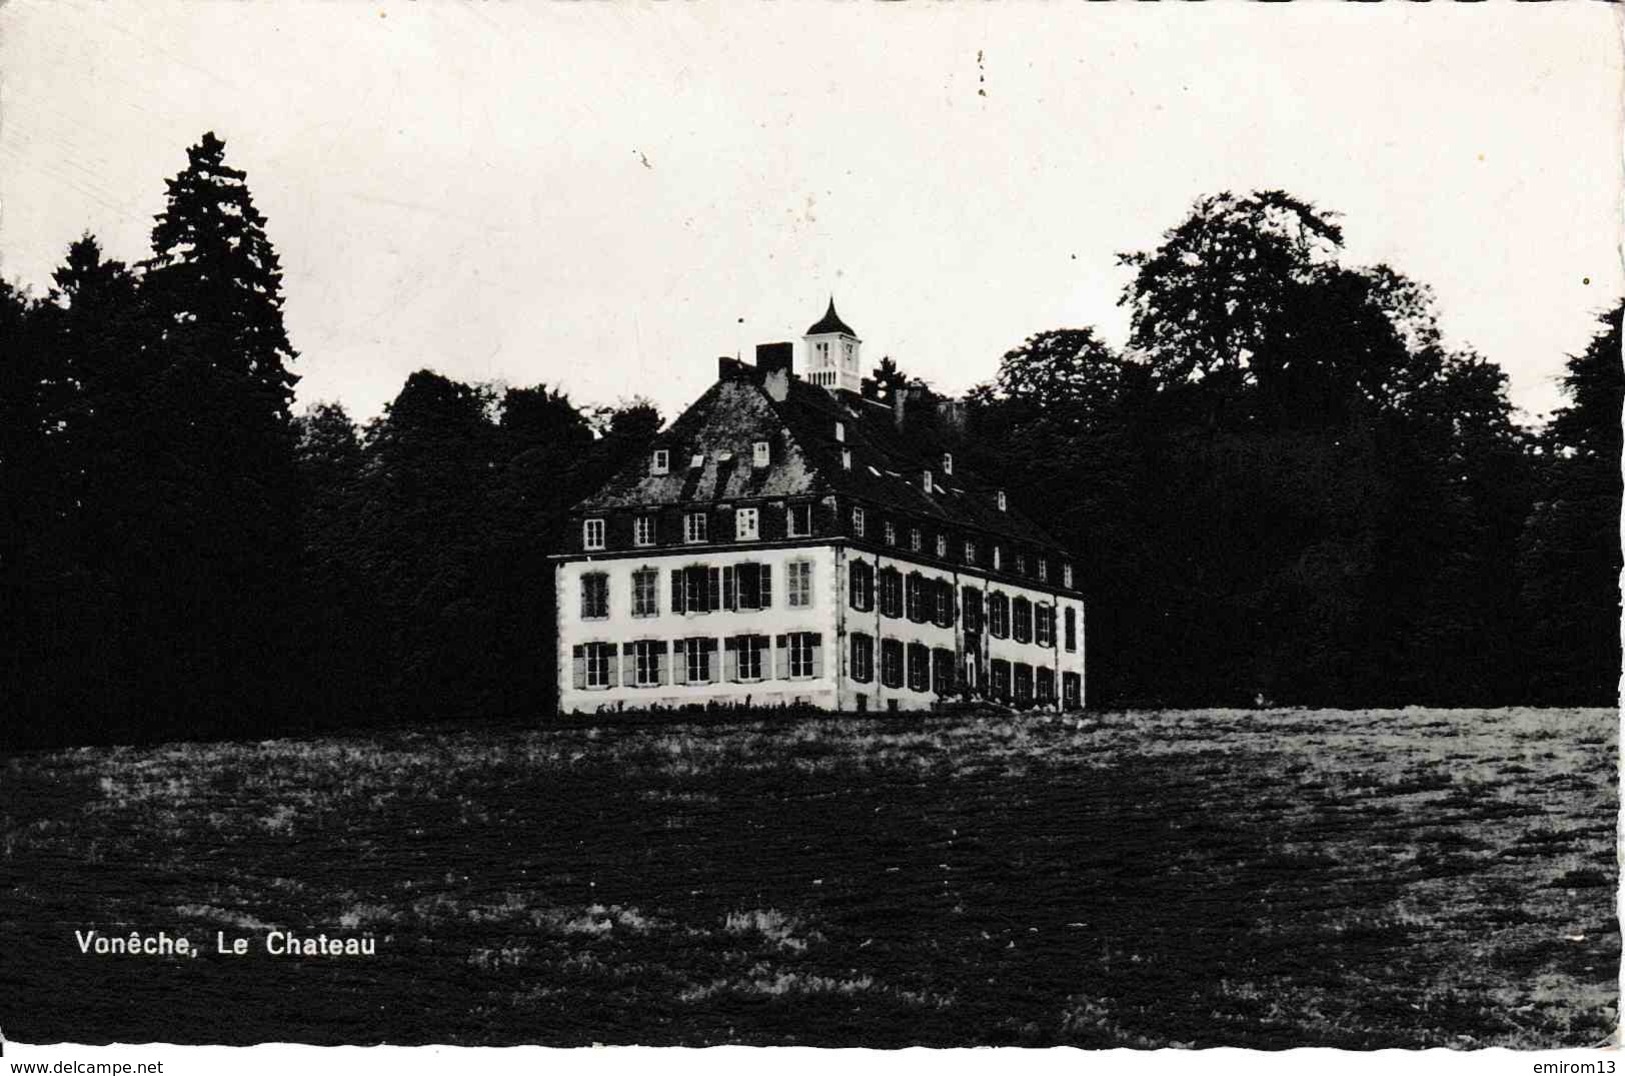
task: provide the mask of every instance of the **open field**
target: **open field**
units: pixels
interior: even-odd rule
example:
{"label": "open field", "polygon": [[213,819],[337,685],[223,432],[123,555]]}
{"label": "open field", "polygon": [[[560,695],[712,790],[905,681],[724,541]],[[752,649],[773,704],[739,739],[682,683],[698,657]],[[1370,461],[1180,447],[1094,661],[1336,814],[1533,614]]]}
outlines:
{"label": "open field", "polygon": [[[4,1028],[14,1041],[592,1043],[902,1045],[1533,1047],[1598,1044],[1616,1027],[1620,938],[1615,916],[1616,716],[1609,710],[1199,711],[1068,716],[805,719],[657,727],[423,729],[317,740],[60,751],[9,757],[3,773]],[[82,955],[73,931],[180,933],[209,950],[201,958]],[[261,941],[270,928],[375,937],[375,958],[266,956]],[[253,940],[248,956],[214,956],[215,931]]]}

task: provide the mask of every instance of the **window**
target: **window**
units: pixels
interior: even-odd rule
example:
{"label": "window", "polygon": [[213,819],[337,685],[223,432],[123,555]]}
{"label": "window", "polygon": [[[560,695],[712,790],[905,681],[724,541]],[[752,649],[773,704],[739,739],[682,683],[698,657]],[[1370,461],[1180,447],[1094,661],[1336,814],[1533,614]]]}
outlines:
{"label": "window", "polygon": [[873,638],[865,634],[854,633],[850,637],[850,658],[849,675],[853,681],[867,683],[873,679]]}
{"label": "window", "polygon": [[922,643],[909,643],[907,650],[907,685],[911,691],[925,692],[930,690],[930,649]]}
{"label": "window", "polygon": [[1035,672],[1035,697],[1037,702],[1046,705],[1052,704],[1055,700],[1055,674],[1053,669],[1040,667]]}
{"label": "window", "polygon": [[976,542],[967,539],[964,544],[963,554],[965,563],[972,565],[976,564],[977,554]]}
{"label": "window", "polygon": [[1039,557],[1037,561],[1037,571],[1038,579],[1042,582],[1047,582],[1049,578],[1049,561],[1047,557]]}
{"label": "window", "polygon": [[1013,668],[1014,698],[1017,705],[1026,706],[1032,704],[1034,683],[1033,676],[1033,667],[1025,663],[1016,663]]}
{"label": "window", "polygon": [[903,588],[902,577],[896,569],[888,567],[880,570],[878,574],[879,603],[881,615],[896,618],[903,616]]}
{"label": "window", "polygon": [[925,469],[922,473],[922,487],[924,492],[928,494],[932,493],[934,488],[933,473],[930,469]]}
{"label": "window", "polygon": [[638,546],[651,546],[655,544],[656,538],[656,518],[650,514],[636,517],[634,525],[634,544]]}
{"label": "window", "polygon": [[911,551],[918,552],[922,549],[922,535],[919,528],[915,527],[910,529],[909,543]]}
{"label": "window", "polygon": [[671,597],[672,613],[708,613],[721,607],[721,569],[696,565],[671,570],[672,593]]}
{"label": "window", "polygon": [[768,441],[755,441],[753,445],[753,466],[757,468],[764,468],[770,465],[770,446]]}
{"label": "window", "polygon": [[939,695],[943,696],[952,695],[955,689],[954,679],[955,657],[953,651],[945,648],[934,648],[932,652],[932,691]]}
{"label": "window", "polygon": [[1053,647],[1055,640],[1055,610],[1053,606],[1041,603],[1035,607],[1034,616],[1035,642],[1042,647]]}
{"label": "window", "polygon": [[668,449],[654,449],[652,455],[650,473],[654,475],[664,475],[669,473],[670,453]]}
{"label": "window", "polygon": [[697,637],[675,642],[676,679],[680,682],[694,684],[712,683],[714,679],[714,667],[713,658],[716,648],[715,638]]}
{"label": "window", "polygon": [[996,496],[996,502],[998,510],[1002,512],[1007,510],[1008,505],[1006,493],[1003,489],[997,491]]}
{"label": "window", "polygon": [[884,540],[887,545],[897,545],[897,540],[896,529],[894,523],[888,520],[884,524]]}
{"label": "window", "polygon": [[948,540],[946,536],[939,534],[936,538],[936,556],[940,559],[946,559],[948,554]]}
{"label": "window", "polygon": [[999,591],[988,595],[987,606],[988,610],[989,632],[996,638],[1007,638],[1010,630],[1010,605],[1008,597]]}
{"label": "window", "polygon": [[979,645],[974,636],[967,636],[962,669],[963,684],[968,691],[975,691],[980,681],[980,658]]}
{"label": "window", "polygon": [[893,639],[882,639],[881,644],[881,682],[885,687],[900,687],[904,684],[903,659],[903,645],[901,641]]}
{"label": "window", "polygon": [[953,626],[954,620],[954,587],[948,580],[938,580],[935,587],[933,620],[936,625],[947,628]]}
{"label": "window", "polygon": [[735,537],[737,541],[747,541],[757,539],[759,532],[759,510],[755,508],[740,508],[735,511]]}
{"label": "window", "polygon": [[787,676],[792,679],[812,678],[821,674],[818,658],[820,647],[820,634],[811,632],[794,632],[782,637],[786,645],[787,655]]}
{"label": "window", "polygon": [[1065,609],[1064,620],[1064,647],[1069,652],[1075,652],[1077,648],[1077,623],[1076,610],[1070,606]]}
{"label": "window", "polygon": [[657,686],[666,682],[665,658],[667,645],[664,641],[641,640],[631,643],[632,684],[641,687]]}
{"label": "window", "polygon": [[811,520],[811,504],[796,504],[788,507],[786,511],[786,532],[789,537],[803,537],[808,536],[812,533]]}
{"label": "window", "polygon": [[863,537],[865,534],[865,513],[863,507],[854,507],[852,510],[852,528],[853,534],[857,537]]}
{"label": "window", "polygon": [[658,595],[658,582],[659,574],[657,569],[651,567],[635,570],[632,575],[632,588],[633,600],[632,615],[638,617],[658,616],[659,612]]}
{"label": "window", "polygon": [[1017,570],[1020,574],[1025,576],[1031,574],[1030,559],[1027,554],[1018,554],[1016,558]]}
{"label": "window", "polygon": [[935,589],[919,572],[910,572],[905,579],[905,609],[908,619],[916,623],[924,623],[929,617],[928,596],[928,589]]}
{"label": "window", "polygon": [[804,608],[812,605],[812,562],[804,561],[790,561],[786,565],[786,579],[787,605],[793,608]]}
{"label": "window", "polygon": [[704,467],[705,457],[703,453],[696,453],[691,456],[690,465],[690,469],[700,469]]}
{"label": "window", "polygon": [[1073,587],[1073,566],[1069,563],[1063,563],[1062,568],[1062,580],[1063,586],[1069,589]]}
{"label": "window", "polygon": [[1010,664],[1007,660],[999,659],[994,659],[990,662],[989,671],[989,693],[992,698],[1001,701],[1008,701],[1010,697]]}
{"label": "window", "polygon": [[1081,704],[1081,675],[1071,672],[1062,673],[1062,703],[1065,708],[1071,710],[1078,709]]}
{"label": "window", "polygon": [[684,541],[691,544],[707,542],[708,537],[708,521],[705,512],[691,512],[684,515]]}
{"label": "window", "polygon": [[874,570],[868,562],[861,560],[854,560],[848,566],[849,593],[849,603],[854,610],[868,611],[873,609],[874,593]]}
{"label": "window", "polygon": [[605,521],[599,518],[585,520],[583,524],[583,547],[587,550],[601,550],[605,548]]}
{"label": "window", "polygon": [[944,452],[942,456],[942,469],[945,475],[953,475],[953,454]]}
{"label": "window", "polygon": [[731,610],[757,610],[771,607],[771,565],[747,562],[723,568],[723,608]]}
{"label": "window", "polygon": [[964,586],[961,593],[962,614],[964,627],[967,632],[978,632],[982,630],[983,610],[982,592],[971,586]]}
{"label": "window", "polygon": [[838,442],[845,442],[845,426],[843,421],[835,421],[834,428],[835,440]]}
{"label": "window", "polygon": [[616,644],[599,642],[579,645],[574,648],[575,670],[575,687],[590,689],[604,689],[616,685]]}
{"label": "window", "polygon": [[1027,598],[1018,596],[1011,604],[1012,622],[1011,633],[1015,641],[1023,643],[1031,642],[1033,637],[1033,609],[1032,604]]}
{"label": "window", "polygon": [[996,570],[1002,570],[1003,556],[1003,551],[1002,546],[995,544],[992,549],[992,567]]}
{"label": "window", "polygon": [[609,597],[608,576],[604,573],[588,573],[581,576],[581,618],[586,619],[600,619],[607,618],[609,614]]}
{"label": "window", "polygon": [[770,641],[767,635],[742,635],[726,639],[725,661],[730,679],[737,681],[754,681],[763,679],[764,657]]}
{"label": "window", "polygon": [[852,451],[848,448],[843,448],[841,454],[842,469],[850,471],[852,468]]}

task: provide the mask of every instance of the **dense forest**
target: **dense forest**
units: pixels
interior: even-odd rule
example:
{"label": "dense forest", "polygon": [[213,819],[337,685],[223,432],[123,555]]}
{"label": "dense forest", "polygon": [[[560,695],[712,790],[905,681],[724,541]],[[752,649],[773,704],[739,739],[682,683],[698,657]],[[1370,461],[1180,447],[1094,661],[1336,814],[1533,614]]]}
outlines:
{"label": "dense forest", "polygon": [[[209,133],[172,180],[144,261],[114,261],[91,235],[72,243],[45,296],[0,281],[0,614],[7,742],[15,745],[294,733],[344,725],[549,712],[553,688],[551,551],[570,506],[644,448],[662,420],[648,403],[585,408],[556,388],[465,385],[426,370],[411,375],[381,416],[359,427],[337,403],[293,411],[296,353],[283,324],[280,264],[244,179]],[[1602,315],[1592,345],[1566,362],[1566,404],[1538,431],[1517,425],[1498,366],[1442,342],[1428,289],[1387,267],[1345,267],[1337,215],[1274,191],[1205,198],[1151,250],[1124,255],[1132,337],[1118,350],[1086,328],[1038,332],[1002,358],[992,379],[969,394],[965,453],[1019,480],[1011,496],[1075,552],[1089,600],[1090,694],[1096,705],[1613,703],[1619,667],[1621,305]],[[890,365],[877,378],[893,388],[907,377]]]}

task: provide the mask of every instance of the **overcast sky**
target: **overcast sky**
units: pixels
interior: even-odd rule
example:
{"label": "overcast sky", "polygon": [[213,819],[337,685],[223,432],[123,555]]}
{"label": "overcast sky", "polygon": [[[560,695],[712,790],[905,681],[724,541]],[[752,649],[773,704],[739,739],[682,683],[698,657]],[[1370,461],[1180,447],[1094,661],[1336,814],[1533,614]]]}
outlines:
{"label": "overcast sky", "polygon": [[67,3],[14,0],[0,11],[0,273],[43,290],[69,242],[87,228],[118,258],[142,258],[165,185],[203,130],[215,130],[248,180],[281,257],[302,402],[339,398],[359,416],[375,415],[413,369],[428,366],[460,379],[559,384],[582,402],[646,394],[671,418],[715,377],[715,356],[799,336],[833,294],[872,362],[885,354],[949,391],[989,378],[1003,352],[1038,329],[1095,324],[1114,342],[1127,333],[1115,252],[1152,247],[1202,193],[1280,187],[1342,214],[1351,263],[1386,262],[1435,288],[1448,340],[1475,347],[1509,371],[1514,401],[1533,414],[1553,407],[1563,355],[1584,347],[1596,314],[1623,290],[1619,257],[1621,60],[1618,6],[1584,3],[1505,6],[779,2],[520,4]]}

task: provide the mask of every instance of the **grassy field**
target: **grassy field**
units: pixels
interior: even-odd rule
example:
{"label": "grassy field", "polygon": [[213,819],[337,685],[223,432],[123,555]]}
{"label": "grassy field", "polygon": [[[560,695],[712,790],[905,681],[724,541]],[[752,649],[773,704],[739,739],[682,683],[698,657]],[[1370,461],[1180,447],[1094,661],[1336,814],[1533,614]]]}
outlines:
{"label": "grassy field", "polygon": [[[625,727],[424,729],[305,741],[76,750],[9,757],[3,775],[4,1031],[16,1041],[411,1043],[949,1045],[1468,1047],[1590,1046],[1614,1034],[1620,937],[1615,916],[1616,715],[1600,710],[1203,711],[1067,716],[764,720],[754,723]],[[81,955],[74,929],[182,933],[212,951],[201,959]],[[375,936],[374,958],[274,958],[259,948],[268,928]],[[212,956],[216,930],[255,940],[248,957]]]}

